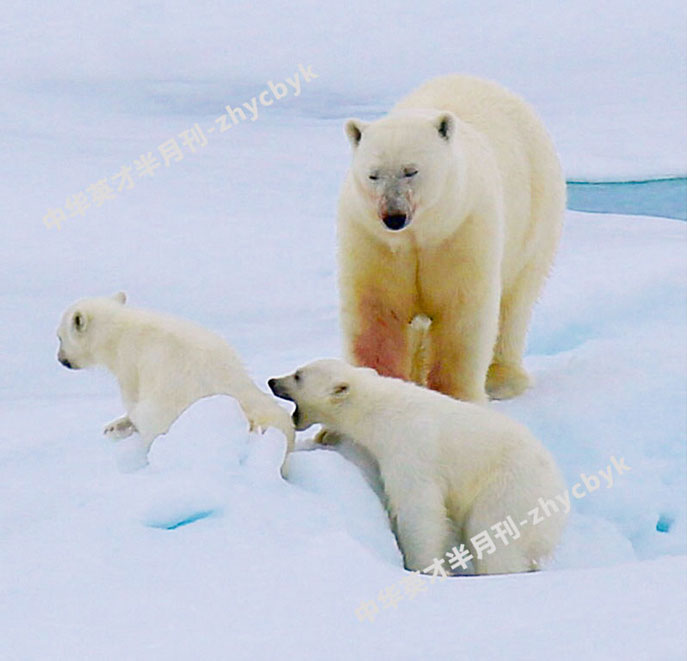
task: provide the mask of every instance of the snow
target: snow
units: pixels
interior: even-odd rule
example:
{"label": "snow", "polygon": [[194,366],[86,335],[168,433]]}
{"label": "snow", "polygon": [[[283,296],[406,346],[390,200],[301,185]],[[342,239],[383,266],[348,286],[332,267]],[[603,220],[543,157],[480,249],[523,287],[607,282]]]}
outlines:
{"label": "snow", "polygon": [[[4,208],[0,230],[0,503],[0,657],[11,659],[361,658],[684,659],[687,582],[685,541],[687,354],[685,327],[686,223],[663,219],[568,212],[560,254],[532,323],[527,362],[537,384],[517,400],[492,405],[529,425],[557,457],[570,487],[622,458],[631,469],[574,503],[568,529],[552,566],[537,574],[427,582],[425,591],[384,610],[378,594],[408,579],[379,497],[380,485],[370,461],[353,447],[313,448],[310,431],[301,436],[287,483],[277,474],[284,441],[278,434],[250,436],[233,402],[214,397],[193,406],[153,448],[150,467],[127,475],[116,468],[126,449],[102,438],[102,425],[122,413],[115,382],[106,372],[69,372],[56,363],[55,330],[63,308],[78,297],[127,290],[131,304],[186,316],[219,331],[235,346],[258,384],[317,357],[339,355],[334,222],[337,191],[349,159],[342,118],[379,115],[399,95],[429,75],[461,69],[498,79],[527,96],[546,117],[571,177],[611,179],[684,174],[684,6],[677,2],[595,4],[582,0],[569,4],[529,3],[526,10],[491,2],[452,4],[404,4],[390,22],[391,5],[273,5],[196,3],[99,6],[96,14],[85,3],[32,3],[6,8],[0,65],[3,79],[0,193]],[[50,231],[40,222],[46,212],[198,122],[209,142],[123,192]],[[225,133],[208,133],[227,103],[235,107],[299,68],[311,64],[320,77]],[[381,610],[373,621],[359,621],[355,610],[374,601]]]}
{"label": "snow", "polygon": [[420,2],[380,0],[373,7],[363,0],[335,4],[304,0],[287,4],[234,2],[229,5],[205,0],[193,4],[174,0],[163,3],[116,3],[94,10],[82,0],[57,2],[12,3],[3,13],[7,28],[0,43],[0,74],[6,83],[5,98],[14,105],[14,94],[49,93],[42,122],[52,124],[56,119],[53,97],[67,90],[98,98],[123,111],[199,114],[215,111],[231,101],[228,91],[250,90],[291,74],[299,63],[310,64],[320,76],[317,92],[299,104],[299,112],[331,115],[335,104],[345,113],[356,114],[361,105],[381,113],[401,95],[432,75],[463,71],[496,79],[524,95],[540,110],[560,148],[570,179],[631,179],[685,174],[687,150],[686,33],[687,7],[679,0],[657,0],[649,4],[636,0],[577,0],[563,4],[533,0],[526,5],[480,0]]}

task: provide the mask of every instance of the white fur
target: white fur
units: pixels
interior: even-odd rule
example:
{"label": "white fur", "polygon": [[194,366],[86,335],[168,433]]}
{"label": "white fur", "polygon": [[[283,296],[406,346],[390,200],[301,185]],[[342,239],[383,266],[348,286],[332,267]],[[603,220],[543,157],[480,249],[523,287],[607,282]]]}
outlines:
{"label": "white fur", "polygon": [[[350,119],[345,128],[353,147],[353,161],[342,188],[339,205],[339,246],[341,313],[347,359],[356,364],[371,366],[384,375],[416,380],[453,397],[478,402],[485,401],[485,389],[494,399],[515,396],[530,383],[521,363],[531,311],[552,262],[559,239],[565,203],[565,183],[553,144],[531,106],[495,83],[467,76],[455,75],[432,79],[400,102],[389,115],[370,124]],[[418,340],[410,322],[419,314],[433,320],[429,329],[429,365],[416,366]],[[405,213],[411,222],[398,231],[389,230],[382,220],[392,212]]]}
{"label": "white fur", "polygon": [[[495,411],[470,403],[462,402],[402,380],[377,375],[373,370],[353,367],[339,360],[320,360],[301,368],[293,375],[269,381],[274,393],[297,403],[296,421],[299,430],[317,422],[365,447],[377,459],[384,485],[389,513],[408,569],[423,571],[436,559],[442,559],[454,544],[463,543],[477,556],[471,538],[485,530],[495,539],[496,551],[473,561],[474,572],[480,574],[519,572],[539,568],[541,561],[554,551],[567,518],[562,509],[536,524],[519,525],[537,505],[539,497],[552,500],[566,491],[565,483],[550,453],[525,427]],[[510,516],[517,525],[521,536],[506,544],[496,539],[492,527]]]}
{"label": "white fur", "polygon": [[60,342],[58,360],[75,369],[96,366],[105,366],[118,380],[126,414],[105,426],[104,433],[112,439],[122,439],[138,431],[146,455],[155,438],[166,432],[181,413],[197,400],[210,395],[225,394],[234,397],[247,417],[251,430],[275,427],[285,434],[287,441],[287,453],[292,449],[295,433],[286,411],[252,382],[232,348],[218,335],[189,321],[124,305],[127,297],[121,292],[110,298],[91,298],[77,301],[64,312],[58,331]]}

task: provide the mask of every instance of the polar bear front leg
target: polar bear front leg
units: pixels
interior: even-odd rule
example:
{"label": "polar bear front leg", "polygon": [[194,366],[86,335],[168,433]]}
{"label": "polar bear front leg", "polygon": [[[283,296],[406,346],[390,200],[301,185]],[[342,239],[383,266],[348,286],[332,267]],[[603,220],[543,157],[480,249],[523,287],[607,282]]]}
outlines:
{"label": "polar bear front leg", "polygon": [[432,356],[431,367],[428,378],[428,387],[460,400],[482,403],[486,403],[485,382],[487,373],[491,360],[498,327],[498,306],[488,301],[480,307],[476,306],[464,307],[454,313],[450,312],[439,318],[434,318],[430,330]]}
{"label": "polar bear front leg", "polygon": [[427,386],[457,399],[486,404],[485,382],[498,332],[500,299],[501,295],[501,220],[497,213],[485,213],[468,218],[460,233],[451,239],[451,245],[425,255],[425,261],[432,266],[422,273],[427,315],[432,321],[429,330],[431,358]]}
{"label": "polar bear front leg", "polygon": [[380,242],[372,240],[367,233],[359,229],[352,217],[340,222],[339,285],[341,300],[340,318],[346,359],[353,364],[374,368],[381,375],[406,379],[410,377],[411,356],[409,355],[408,326],[417,310],[416,268],[410,254],[404,251],[394,252]]}
{"label": "polar bear front leg", "polygon": [[148,464],[148,454],[154,441],[160,433],[164,433],[170,425],[164,426],[160,424],[158,408],[151,403],[142,404],[138,402],[133,404],[129,414],[132,428],[137,432],[138,436],[117,446],[119,453],[117,457],[117,463],[121,472],[130,473],[145,468]]}
{"label": "polar bear front leg", "polygon": [[293,451],[295,440],[295,430],[289,414],[268,396],[256,388],[254,393],[237,399],[238,403],[247,419],[249,426],[249,431],[263,433],[269,428],[275,428],[283,433],[287,442],[287,454]]}
{"label": "polar bear front leg", "polygon": [[358,301],[357,318],[356,327],[348,341],[350,357],[354,364],[375,369],[379,375],[407,379],[410,375],[410,359],[408,341],[408,328],[410,312],[403,306],[376,296],[373,292],[364,292]]}
{"label": "polar bear front leg", "polygon": [[167,433],[169,429],[180,413],[180,411],[174,410],[170,407],[159,403],[152,398],[148,398],[134,404],[132,409],[129,415],[139,434],[139,444],[146,457],[152,445],[156,438]]}
{"label": "polar bear front leg", "polygon": [[400,500],[396,498],[396,505],[390,502],[390,509],[400,549],[403,555],[405,568],[412,571],[424,571],[429,569],[435,559],[441,559],[451,546],[452,530],[446,509],[443,496],[439,489],[425,484],[423,489],[407,491]]}

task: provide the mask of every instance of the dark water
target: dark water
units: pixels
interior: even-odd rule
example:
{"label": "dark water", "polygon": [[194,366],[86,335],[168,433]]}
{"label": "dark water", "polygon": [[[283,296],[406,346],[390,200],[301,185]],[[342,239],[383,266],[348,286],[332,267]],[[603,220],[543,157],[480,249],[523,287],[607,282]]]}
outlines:
{"label": "dark water", "polygon": [[687,178],[670,178],[645,181],[629,182],[616,182],[602,183],[569,181],[567,186],[568,196],[568,208],[581,211],[643,215],[656,216],[687,220]]}

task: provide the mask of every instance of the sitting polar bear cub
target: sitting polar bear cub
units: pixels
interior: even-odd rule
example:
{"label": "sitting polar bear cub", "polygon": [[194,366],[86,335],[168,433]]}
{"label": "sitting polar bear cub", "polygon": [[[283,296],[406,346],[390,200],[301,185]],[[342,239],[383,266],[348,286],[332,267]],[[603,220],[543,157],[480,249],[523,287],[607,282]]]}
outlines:
{"label": "sitting polar bear cub", "polygon": [[[379,463],[389,513],[407,569],[423,571],[447,553],[455,543],[464,543],[472,555],[475,574],[493,574],[529,571],[538,568],[542,560],[552,553],[563,531],[566,516],[563,510],[531,523],[527,518],[541,498],[553,500],[567,489],[552,456],[524,426],[494,411],[475,404],[463,402],[395,378],[379,376],[373,369],[354,367],[337,360],[319,360],[297,370],[293,375],[268,380],[274,394],[297,404],[292,418],[298,431],[318,422],[366,447]],[[492,527],[512,517],[520,534],[496,543],[492,551],[476,548],[472,540],[484,530],[494,535]]]}
{"label": "sitting polar bear cub", "polygon": [[206,396],[224,394],[236,398],[252,429],[274,427],[283,432],[287,440],[287,453],[292,450],[295,433],[287,412],[251,381],[232,348],[218,335],[189,321],[126,306],[126,295],[120,292],[111,297],[82,299],[68,308],[64,313],[57,333],[60,343],[57,359],[70,370],[100,365],[106,367],[117,377],[127,415],[113,421],[105,427],[104,432],[110,438],[123,439],[138,431],[146,457],[154,439],[166,432],[183,411],[196,401]]}

